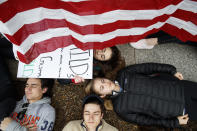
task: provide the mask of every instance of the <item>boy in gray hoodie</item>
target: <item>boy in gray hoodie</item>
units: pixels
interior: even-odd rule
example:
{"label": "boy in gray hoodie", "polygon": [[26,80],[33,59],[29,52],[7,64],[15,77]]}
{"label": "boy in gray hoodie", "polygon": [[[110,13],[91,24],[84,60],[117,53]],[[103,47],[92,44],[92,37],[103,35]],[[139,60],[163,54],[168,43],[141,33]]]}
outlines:
{"label": "boy in gray hoodie", "polygon": [[52,87],[54,81],[50,79],[29,78],[27,81],[25,89],[25,95],[22,100],[18,102],[14,111],[11,115],[11,116],[4,119],[1,123],[0,128],[1,130],[10,131],[52,131],[55,120],[55,112],[54,108],[50,105],[50,98],[48,97],[50,93],[50,87]]}

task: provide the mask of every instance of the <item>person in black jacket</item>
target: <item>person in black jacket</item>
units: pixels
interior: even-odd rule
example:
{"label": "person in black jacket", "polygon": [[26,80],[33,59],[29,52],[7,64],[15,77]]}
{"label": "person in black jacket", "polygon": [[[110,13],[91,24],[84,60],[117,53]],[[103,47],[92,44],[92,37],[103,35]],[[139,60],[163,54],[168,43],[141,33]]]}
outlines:
{"label": "person in black jacket", "polygon": [[145,39],[142,39],[136,42],[130,42],[130,44],[133,48],[138,49],[151,49],[156,45],[171,43],[175,43],[179,44],[188,45],[195,47],[197,47],[197,42],[192,41],[188,41],[184,42],[177,38],[178,37],[172,36],[169,34],[161,30],[153,34],[148,35]]}
{"label": "person in black jacket", "polygon": [[[140,64],[132,65],[121,70],[118,74],[115,83],[109,80],[104,78],[96,78],[90,81],[86,88],[86,93],[90,93],[94,92],[102,97],[110,96],[115,111],[120,117],[126,121],[130,122],[134,122],[140,125],[155,125],[169,127],[179,127],[180,125],[187,124],[189,118],[191,119],[192,120],[197,120],[197,116],[196,112],[197,108],[197,94],[196,96],[197,88],[197,83],[183,80],[183,77],[181,73],[177,72],[175,67],[171,65],[166,64],[150,63]],[[189,117],[185,114],[188,113]]]}
{"label": "person in black jacket", "polygon": [[15,88],[13,87],[11,77],[5,61],[6,58],[14,59],[14,55],[12,51],[12,47],[11,43],[4,38],[1,38],[1,33],[0,35],[0,123],[2,122],[5,117],[9,116],[12,111],[14,110],[16,103],[15,92]]}
{"label": "person in black jacket", "polygon": [[5,64],[3,59],[0,55],[0,85],[1,83],[0,88],[0,124],[1,122],[5,117],[9,116],[12,111],[14,110],[16,103],[14,92],[14,90],[10,77],[8,73],[8,69],[6,68],[6,64]]}

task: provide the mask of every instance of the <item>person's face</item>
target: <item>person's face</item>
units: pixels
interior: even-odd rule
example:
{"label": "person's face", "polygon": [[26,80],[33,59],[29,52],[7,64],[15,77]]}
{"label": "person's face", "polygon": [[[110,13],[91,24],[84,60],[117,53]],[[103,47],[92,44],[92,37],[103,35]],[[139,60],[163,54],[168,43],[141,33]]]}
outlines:
{"label": "person's face", "polygon": [[95,49],[94,52],[94,58],[101,61],[106,61],[110,59],[111,59],[112,55],[112,51],[110,47],[106,47],[108,48],[105,48],[102,50]]}
{"label": "person's face", "polygon": [[107,95],[112,94],[112,92],[115,88],[115,83],[110,80],[103,78],[96,78],[94,81],[94,88],[95,92],[99,93],[101,96],[102,97],[106,96]]}
{"label": "person's face", "polygon": [[41,86],[41,80],[39,79],[33,78],[29,78],[26,83],[25,92],[26,97],[30,104],[31,103],[35,102],[41,99],[44,93],[46,93],[47,89],[47,88],[42,89]]}
{"label": "person's face", "polygon": [[99,105],[91,103],[90,103],[88,104],[87,104],[84,106],[83,117],[85,125],[89,128],[87,129],[94,129],[98,126],[101,121],[101,120],[103,117],[103,112],[102,114],[101,109]]}

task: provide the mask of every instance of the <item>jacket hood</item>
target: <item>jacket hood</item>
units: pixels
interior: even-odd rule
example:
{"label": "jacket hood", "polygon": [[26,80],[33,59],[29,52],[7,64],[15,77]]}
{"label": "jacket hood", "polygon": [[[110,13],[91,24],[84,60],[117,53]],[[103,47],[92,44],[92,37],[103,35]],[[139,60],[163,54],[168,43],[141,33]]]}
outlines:
{"label": "jacket hood", "polygon": [[[43,98],[33,103],[31,103],[32,105],[37,104],[50,104],[51,103],[51,99],[48,97],[43,97]],[[25,95],[24,95],[22,100],[23,102],[21,103],[28,103],[28,101]]]}

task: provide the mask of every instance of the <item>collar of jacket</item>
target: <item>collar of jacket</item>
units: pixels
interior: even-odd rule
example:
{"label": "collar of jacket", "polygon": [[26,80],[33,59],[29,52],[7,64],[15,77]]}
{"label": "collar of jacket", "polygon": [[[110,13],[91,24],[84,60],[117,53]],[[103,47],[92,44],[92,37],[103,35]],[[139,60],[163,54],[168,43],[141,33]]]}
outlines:
{"label": "collar of jacket", "polygon": [[128,92],[125,90],[123,88],[121,92],[113,91],[112,90],[112,95],[109,95],[105,98],[108,99],[112,99],[118,96],[123,93]]}
{"label": "collar of jacket", "polygon": [[[96,131],[99,131],[100,128],[101,130],[102,126],[102,119],[101,121],[97,127],[96,126]],[[87,131],[88,131],[88,130],[84,122],[84,119],[81,123],[82,128],[83,128]]]}
{"label": "collar of jacket", "polygon": [[119,86],[120,87],[120,91],[112,91],[112,96],[111,94],[110,98],[113,98],[117,96],[122,92],[126,92],[120,85],[117,80],[116,82],[115,80],[115,84]]}

